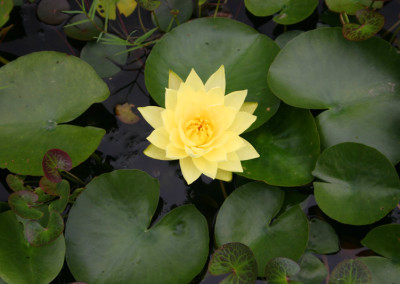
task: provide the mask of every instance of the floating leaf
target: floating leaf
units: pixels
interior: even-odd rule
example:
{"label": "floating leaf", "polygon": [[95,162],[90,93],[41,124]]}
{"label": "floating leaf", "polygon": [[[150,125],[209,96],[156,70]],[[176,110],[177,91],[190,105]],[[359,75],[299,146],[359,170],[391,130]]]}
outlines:
{"label": "floating leaf", "polygon": [[33,247],[26,241],[24,236],[22,226],[17,220],[12,210],[0,214],[0,277],[7,283],[29,284],[38,283],[50,283],[58,274],[63,266],[65,254],[65,241],[62,235],[53,242],[41,247]]}
{"label": "floating leaf", "polygon": [[[202,270],[207,259],[209,247],[209,238],[207,222],[202,214],[192,205],[184,205],[171,211],[155,224],[150,227],[151,221],[159,200],[159,188],[158,181],[147,174],[137,170],[117,170],[94,178],[86,187],[85,191],[79,196],[70,211],[66,227],[67,257],[68,266],[75,278],[90,283],[174,283],[188,283]],[[172,274],[171,271],[180,271]]]}
{"label": "floating leaf", "polygon": [[[342,143],[326,149],[320,156],[313,173],[316,177],[322,180],[322,182],[314,182],[314,190],[315,198],[320,208],[330,217],[338,221],[346,224],[361,225],[369,224],[378,221],[390,212],[396,206],[400,199],[400,182],[395,169],[388,159],[375,149],[362,144],[352,143]],[[338,204],[340,204],[340,210],[338,210]]]}
{"label": "floating leaf", "polygon": [[52,211],[56,212],[60,214],[64,211],[68,203],[70,192],[70,188],[69,184],[66,180],[62,180],[61,182],[57,184],[57,189],[56,187],[57,194],[59,197],[58,199],[52,202],[49,206],[49,210]]}
{"label": "floating leaf", "polygon": [[241,243],[227,243],[222,246],[216,250],[213,254],[209,264],[208,270],[212,275],[216,275],[229,274],[221,283],[255,283],[257,276],[257,264],[253,253],[250,248],[245,245]]}
{"label": "floating leaf", "polygon": [[34,189],[34,192],[38,197],[37,203],[44,203],[49,201],[55,198],[54,197],[54,196],[46,194],[40,187],[38,187]]}
{"label": "floating leaf", "polygon": [[378,12],[372,10],[364,9],[356,11],[356,16],[360,24],[356,24],[348,23],[343,25],[343,34],[346,39],[354,41],[366,40],[366,39],[370,38],[379,32],[382,28],[384,24],[385,19],[383,15]]}
{"label": "floating leaf", "polygon": [[125,103],[121,105],[119,104],[117,104],[115,108],[115,113],[118,119],[122,122],[128,124],[133,124],[137,123],[140,119],[134,112],[133,114],[132,108],[136,106],[133,104]]}
{"label": "floating leaf", "polygon": [[161,1],[153,0],[136,0],[140,7],[144,8],[144,9],[149,11],[153,11],[158,8],[161,4]]}
{"label": "floating leaf", "polygon": [[299,186],[309,183],[313,180],[312,171],[314,167],[320,151],[319,138],[314,119],[309,111],[295,108],[285,105],[281,105],[276,115],[265,124],[258,129],[242,136],[251,143],[261,156],[261,158],[242,162],[244,172],[238,174],[254,180],[262,180],[271,185],[288,186]]}
{"label": "floating leaf", "polygon": [[400,224],[387,224],[375,228],[370,231],[361,242],[361,244],[369,248],[375,252],[392,260],[399,262],[400,260]]}
{"label": "floating leaf", "polygon": [[281,49],[282,48],[291,40],[297,36],[303,33],[303,31],[297,30],[293,30],[285,32],[284,33],[278,36],[275,40],[275,41]]}
{"label": "floating leaf", "polygon": [[300,266],[294,261],[288,258],[278,257],[268,262],[266,266],[265,273],[267,280],[269,284],[278,284],[289,283],[287,279],[294,275],[300,271]]}
{"label": "floating leaf", "polygon": [[70,17],[65,13],[62,12],[70,10],[70,6],[67,0],[41,0],[38,5],[37,10],[37,14],[39,19],[43,22],[47,24],[53,25],[57,25],[68,19]]}
{"label": "floating leaf", "polygon": [[0,1],[0,27],[2,27],[9,19],[9,15],[13,8],[14,4],[13,5],[13,0],[4,0]]}
{"label": "floating leaf", "polygon": [[345,13],[351,15],[355,15],[358,10],[364,9],[370,6],[371,3],[373,2],[372,8],[382,8],[383,4],[383,1],[363,0],[325,0],[326,3],[329,9],[330,10],[337,13]]}
{"label": "floating leaf", "polygon": [[14,191],[26,190],[30,192],[31,188],[30,186],[25,186],[24,183],[24,178],[26,177],[17,176],[19,175],[8,174],[6,178],[6,182],[9,187]]}
{"label": "floating leaf", "polygon": [[394,262],[386,258],[382,257],[374,256],[369,257],[361,257],[357,259],[365,264],[368,268],[372,276],[372,284],[382,284],[382,280],[384,279],[385,283],[389,283],[394,284],[398,283],[400,276],[400,265],[398,262]]}
{"label": "floating leaf", "polygon": [[274,93],[287,104],[298,107],[309,109],[327,109],[315,118],[321,139],[321,147],[326,148],[342,142],[353,142],[366,144],[379,150],[384,154],[395,164],[400,160],[400,129],[397,122],[400,121],[400,87],[400,54],[385,41],[378,38],[372,38],[368,40],[359,42],[352,42],[344,39],[340,28],[322,28],[307,32],[296,37],[284,46],[269,69],[268,78],[269,85]]}
{"label": "floating leaf", "polygon": [[318,219],[314,218],[309,221],[310,226],[309,229],[309,239],[308,243],[307,250],[320,254],[325,254],[334,253],[340,250],[339,240],[337,235],[332,227],[327,223]]}
{"label": "floating leaf", "polygon": [[273,15],[279,12],[281,12],[272,19],[277,23],[284,25],[288,25],[297,23],[305,19],[310,16],[318,5],[318,0],[304,0],[300,1],[296,0],[280,0],[276,1],[254,0],[245,0],[245,6],[250,12],[256,16],[261,17]]}
{"label": "floating leaf", "polygon": [[332,284],[352,283],[363,284],[372,284],[372,276],[367,266],[362,262],[356,259],[348,259],[338,264],[332,272],[329,283]]}
{"label": "floating leaf", "polygon": [[306,284],[322,284],[328,273],[325,266],[318,257],[315,256],[311,253],[307,252],[299,259],[300,270],[297,274],[291,277],[291,283],[297,283],[293,281],[299,281]]}
{"label": "floating leaf", "polygon": [[57,182],[53,182],[49,180],[49,179],[44,176],[39,180],[39,185],[41,189],[45,192],[50,195],[57,196]]}
{"label": "floating leaf", "polygon": [[[173,28],[173,27],[177,26],[177,22],[181,24],[189,20],[193,12],[193,2],[185,0],[163,0],[158,8],[154,11],[156,18],[152,16],[153,23],[156,25],[158,24],[161,30],[165,32],[167,31],[169,27]],[[178,21],[174,20],[174,16],[173,13],[176,14],[175,16]],[[172,25],[170,25],[172,20]]]}
{"label": "floating leaf", "polygon": [[216,219],[215,232],[215,238],[217,245],[232,242],[240,242],[248,246],[253,252],[256,258],[258,266],[258,276],[264,276],[266,263],[276,257],[285,257],[293,259],[298,259],[303,253],[307,245],[308,233],[308,221],[300,207],[297,205],[292,207],[280,215],[276,216],[284,200],[284,192],[276,187],[270,186],[261,182],[253,182],[242,186],[236,189],[225,201],[221,207]]}
{"label": "floating leaf", "polygon": [[68,200],[69,203],[74,203],[76,199],[85,189],[86,188],[76,188],[72,193],[69,198],[69,202]]}
{"label": "floating leaf", "polygon": [[80,115],[93,103],[100,102],[108,97],[109,91],[107,86],[87,63],[74,56],[70,56],[62,53],[49,51],[41,51],[22,56],[0,68],[0,86],[9,86],[0,90],[0,131],[2,135],[0,142],[0,168],[6,168],[15,173],[27,175],[43,175],[42,162],[44,156],[47,151],[54,148],[62,149],[70,155],[74,166],[78,165],[89,157],[98,146],[105,132],[103,129],[91,127],[83,127],[65,124]]}
{"label": "floating leaf", "polygon": [[42,161],[42,167],[46,178],[55,183],[61,182],[62,178],[60,174],[61,171],[68,171],[72,169],[72,161],[69,155],[65,152],[59,149],[49,149],[45,154]]}
{"label": "floating leaf", "polygon": [[[255,112],[257,119],[249,129],[255,129],[264,123],[276,113],[280,102],[270,91],[265,78],[271,63],[279,50],[275,42],[246,25],[227,18],[201,18],[180,25],[164,36],[153,48],[146,62],[145,75],[146,86],[152,97],[160,106],[164,106],[165,89],[168,85],[168,78],[169,70],[173,71],[182,78],[186,78],[193,67],[197,73],[204,81],[221,66],[224,65],[226,74],[226,94],[240,90],[248,90],[246,101],[258,102],[258,106]],[[186,47],[189,40],[191,47]]]}
{"label": "floating leaf", "polygon": [[69,20],[68,25],[64,26],[64,31],[67,36],[74,39],[86,41],[95,39],[99,35],[101,30],[97,27],[103,28],[103,22],[99,17],[95,16],[94,17],[93,21],[90,21],[85,14],[79,14],[75,15]]}
{"label": "floating leaf", "polygon": [[43,215],[43,213],[33,207],[36,203],[38,199],[37,195],[30,191],[23,190],[12,193],[8,198],[9,205],[14,212],[19,216],[23,218],[30,219],[40,219]]}

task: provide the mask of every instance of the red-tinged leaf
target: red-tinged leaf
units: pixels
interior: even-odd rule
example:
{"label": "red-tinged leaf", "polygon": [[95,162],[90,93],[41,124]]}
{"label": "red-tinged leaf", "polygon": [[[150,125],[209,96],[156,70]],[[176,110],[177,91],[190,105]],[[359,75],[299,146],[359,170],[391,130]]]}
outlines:
{"label": "red-tinged leaf", "polygon": [[54,182],[48,179],[48,178],[44,176],[40,179],[39,184],[40,188],[45,192],[50,195],[57,196],[57,182]]}
{"label": "red-tinged leaf", "polygon": [[354,41],[358,41],[365,40],[372,37],[379,32],[382,28],[384,24],[384,16],[378,12],[372,10],[365,9],[356,11],[356,16],[360,24],[355,24],[351,23],[345,24],[343,26],[342,32],[344,37],[349,40]]}
{"label": "red-tinged leaf", "polygon": [[55,211],[51,211],[49,217],[48,222],[46,227],[44,227],[36,220],[30,220],[24,223],[25,229],[25,236],[27,240],[31,245],[36,247],[45,245],[51,242],[59,237],[62,233],[64,229],[64,223],[63,219],[60,214],[56,213]]}
{"label": "red-tinged leaf", "polygon": [[122,122],[128,124],[134,124],[138,122],[140,118],[134,113],[133,114],[132,108],[136,105],[132,104],[126,103],[122,105],[117,104],[115,108],[115,112],[118,119]]}
{"label": "red-tinged leaf", "polygon": [[43,216],[42,212],[32,207],[32,206],[37,205],[38,195],[30,191],[22,190],[11,194],[8,199],[8,203],[12,210],[19,216],[26,219],[39,219]]}
{"label": "red-tinged leaf", "polygon": [[65,152],[59,149],[52,149],[47,151],[43,158],[42,163],[42,167],[46,177],[53,182],[61,182],[62,178],[61,179],[60,171],[64,170],[65,171],[69,171],[72,167],[72,161],[69,155]]}

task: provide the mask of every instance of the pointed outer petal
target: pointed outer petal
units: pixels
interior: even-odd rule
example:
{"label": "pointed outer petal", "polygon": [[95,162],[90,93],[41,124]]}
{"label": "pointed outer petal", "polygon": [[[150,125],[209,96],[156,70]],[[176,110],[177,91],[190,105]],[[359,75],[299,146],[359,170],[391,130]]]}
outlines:
{"label": "pointed outer petal", "polygon": [[252,114],[253,114],[258,106],[258,103],[256,102],[245,102],[240,109],[240,112],[246,112]]}
{"label": "pointed outer petal", "polygon": [[203,156],[203,157],[209,161],[215,162],[219,162],[227,160],[227,154],[226,150],[222,147],[218,147],[213,149],[209,152]]}
{"label": "pointed outer petal", "polygon": [[201,79],[195,71],[196,70],[192,69],[187,78],[184,84],[190,86],[193,90],[198,91],[205,92],[205,88],[204,84]]}
{"label": "pointed outer petal", "polygon": [[147,138],[148,141],[155,146],[161,149],[165,150],[167,146],[170,142],[169,138],[169,134],[164,127],[160,127],[160,128],[155,129]]}
{"label": "pointed outer petal", "polygon": [[179,148],[175,146],[171,143],[167,145],[166,152],[166,157],[172,159],[180,159],[184,158],[188,156],[185,150],[181,148]]}
{"label": "pointed outer petal", "polygon": [[229,128],[232,124],[235,119],[237,112],[231,108],[229,108],[225,106],[215,106],[209,108],[208,113],[213,125],[214,131],[214,135],[217,136],[221,133]]}
{"label": "pointed outer petal", "polygon": [[260,156],[253,146],[246,140],[242,138],[242,139],[245,144],[245,146],[236,151],[236,153],[238,156],[240,160],[248,160],[260,157]]}
{"label": "pointed outer petal", "polygon": [[192,158],[190,157],[185,157],[187,158],[180,159],[180,165],[183,176],[187,183],[190,184],[198,178],[200,177],[201,173],[194,164]]}
{"label": "pointed outer petal", "polygon": [[178,90],[180,86],[183,81],[176,73],[171,70],[169,70],[168,89]]}
{"label": "pointed outer petal", "polygon": [[201,107],[205,108],[218,105],[223,106],[224,104],[225,99],[225,95],[224,91],[220,88],[213,88],[209,90],[208,91],[205,96],[202,97],[202,102],[205,104]]}
{"label": "pointed outer petal", "polygon": [[165,108],[169,110],[175,110],[177,103],[177,90],[171,89],[166,88],[165,95]]}
{"label": "pointed outer petal", "polygon": [[215,148],[220,147],[224,149],[227,153],[236,151],[245,146],[244,140],[245,142],[245,140],[240,137],[236,133],[227,131],[221,135],[220,139],[216,140],[213,145]]}
{"label": "pointed outer petal", "polygon": [[227,161],[219,162],[218,164],[218,168],[226,171],[235,172],[243,172],[243,168],[242,168],[240,160],[238,156],[235,152],[232,152],[227,154],[228,159]]}
{"label": "pointed outer petal", "polygon": [[164,110],[164,108],[153,106],[148,106],[146,107],[138,107],[138,109],[141,114],[146,121],[155,129],[163,126],[163,122],[161,116],[161,114]]}
{"label": "pointed outer petal", "polygon": [[180,137],[180,135],[178,129],[172,129],[174,130],[170,131],[170,138],[169,136],[170,141],[175,147],[179,148],[184,149],[185,146],[184,145]]}
{"label": "pointed outer petal", "polygon": [[214,73],[210,76],[205,85],[205,87],[206,91],[207,91],[213,88],[221,88],[224,94],[225,94],[226,81],[225,78],[225,72],[224,65],[220,65],[222,66]]}
{"label": "pointed outer petal", "polygon": [[153,158],[153,159],[164,160],[171,160],[173,159],[167,158],[166,157],[166,151],[159,148],[151,144],[142,152],[147,156]]}
{"label": "pointed outer petal", "polygon": [[170,132],[175,129],[177,129],[177,126],[175,118],[175,112],[169,109],[165,109],[161,114],[162,122],[163,120],[163,125],[168,132]]}
{"label": "pointed outer petal", "polygon": [[219,169],[218,169],[216,177],[216,179],[222,180],[228,182],[230,182],[232,179],[232,172],[226,171]]}
{"label": "pointed outer petal", "polygon": [[240,110],[244,102],[247,95],[247,90],[240,90],[242,91],[237,91],[230,93],[225,96],[225,106],[230,107],[238,111]]}
{"label": "pointed outer petal", "polygon": [[254,123],[257,118],[257,117],[253,115],[246,112],[238,112],[234,121],[228,130],[229,131],[236,132],[234,133],[240,134],[244,132],[247,129]]}
{"label": "pointed outer petal", "polygon": [[209,149],[205,149],[197,147],[189,147],[185,145],[185,151],[189,156],[193,158],[197,158],[201,157],[210,151]]}
{"label": "pointed outer petal", "polygon": [[193,162],[195,166],[196,166],[198,170],[207,176],[213,179],[215,179],[217,172],[218,169],[217,164],[219,163],[215,162],[212,162],[207,160],[202,157],[198,157],[200,158],[193,158]]}

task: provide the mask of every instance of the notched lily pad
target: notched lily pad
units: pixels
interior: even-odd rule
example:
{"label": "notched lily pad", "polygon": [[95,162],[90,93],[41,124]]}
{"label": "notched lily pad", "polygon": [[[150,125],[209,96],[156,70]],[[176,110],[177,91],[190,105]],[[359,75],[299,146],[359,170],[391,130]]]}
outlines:
{"label": "notched lily pad", "polygon": [[59,149],[51,149],[46,152],[43,158],[42,162],[42,166],[45,176],[52,182],[56,183],[61,182],[62,178],[59,171],[68,171],[72,169],[72,161],[70,157],[66,152]]}
{"label": "notched lily pad", "polygon": [[372,284],[372,276],[366,264],[356,259],[348,259],[338,264],[332,272],[329,283],[332,284],[353,283],[368,284]]}
{"label": "notched lily pad", "polygon": [[268,283],[273,284],[278,284],[289,283],[288,281],[290,277],[296,274],[300,271],[300,266],[294,261],[288,258],[278,257],[268,262],[266,266],[265,273]]}
{"label": "notched lily pad", "polygon": [[52,202],[49,206],[49,210],[52,211],[56,212],[61,214],[65,209],[68,203],[70,192],[70,188],[69,184],[66,180],[62,180],[61,182],[57,184],[56,190],[58,197],[58,199]]}
{"label": "notched lily pad", "polygon": [[314,218],[309,221],[310,225],[309,238],[307,249],[309,251],[320,254],[325,254],[334,253],[340,250],[340,246],[338,237],[336,233],[330,224],[319,219]]}
{"label": "notched lily pad", "polygon": [[345,38],[352,41],[358,41],[365,40],[372,37],[379,32],[382,28],[384,24],[385,19],[383,15],[376,11],[365,9],[356,11],[356,16],[360,24],[355,24],[351,23],[345,24],[344,23],[342,31]]}
{"label": "notched lily pad", "polygon": [[19,216],[23,218],[30,219],[39,219],[44,215],[41,211],[34,208],[38,199],[38,195],[33,192],[24,190],[20,190],[9,195],[8,202],[12,210]]}
{"label": "notched lily pad", "polygon": [[257,276],[257,264],[253,253],[250,248],[245,245],[241,243],[229,243],[225,244],[216,250],[213,254],[208,267],[209,272],[214,275],[230,274],[220,283],[255,283]]}
{"label": "notched lily pad", "polygon": [[53,25],[57,25],[69,18],[68,14],[62,12],[70,10],[70,6],[67,0],[41,0],[38,5],[37,12],[38,18],[43,22],[47,24]]}

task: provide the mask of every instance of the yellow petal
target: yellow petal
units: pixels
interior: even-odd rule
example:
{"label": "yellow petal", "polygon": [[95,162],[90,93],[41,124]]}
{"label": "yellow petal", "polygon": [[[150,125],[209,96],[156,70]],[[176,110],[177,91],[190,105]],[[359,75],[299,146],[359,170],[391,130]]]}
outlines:
{"label": "yellow petal", "polygon": [[218,164],[218,168],[226,171],[237,172],[243,172],[243,168],[242,168],[240,160],[238,156],[235,152],[231,152],[233,153],[228,153],[227,157],[228,157],[227,161],[219,162]]}
{"label": "yellow petal", "polygon": [[165,108],[171,110],[175,110],[177,103],[177,90],[173,89],[166,89],[165,96]]}
{"label": "yellow petal", "polygon": [[254,113],[258,105],[258,103],[256,102],[245,102],[240,109],[241,112],[246,112],[252,114]]}
{"label": "yellow petal", "polygon": [[239,111],[242,106],[247,95],[247,90],[240,90],[242,91],[237,91],[230,93],[225,96],[225,106],[231,107],[238,111]]}
{"label": "yellow petal", "polygon": [[198,157],[200,158],[193,158],[193,162],[197,169],[204,174],[213,179],[215,179],[217,172],[217,162],[212,162],[207,160],[202,157]]}
{"label": "yellow petal", "polygon": [[201,79],[195,71],[196,70],[192,69],[187,78],[184,84],[190,86],[193,90],[198,91],[205,92],[205,88],[203,83]]}
{"label": "yellow petal", "polygon": [[161,128],[156,128],[147,138],[147,140],[151,142],[152,144],[161,149],[165,150],[167,146],[169,143],[169,134],[165,129],[164,127],[159,127]]}
{"label": "yellow petal", "polygon": [[179,133],[178,129],[172,129],[170,132],[170,136],[169,138],[171,143],[173,143],[173,145],[179,148],[184,148],[184,145],[180,137],[180,133]]}
{"label": "yellow petal", "polygon": [[169,89],[178,90],[180,86],[180,85],[183,81],[176,73],[171,70],[169,70],[169,74],[168,87]]}
{"label": "yellow petal", "polygon": [[208,110],[209,117],[213,123],[214,129],[215,134],[217,135],[223,131],[224,131],[230,127],[234,120],[237,113],[236,111],[230,108],[223,106],[213,106],[215,107],[210,107]]}
{"label": "yellow petal", "polygon": [[247,160],[256,158],[260,157],[260,156],[253,146],[247,141],[246,140],[242,138],[243,142],[244,142],[245,146],[236,151],[236,153],[238,156],[240,160]]}
{"label": "yellow petal", "polygon": [[166,156],[166,151],[159,148],[151,144],[144,150],[144,154],[149,157],[160,160],[172,160],[168,158]]}
{"label": "yellow petal", "polygon": [[207,92],[205,96],[203,95],[202,101],[203,105],[202,107],[206,108],[210,106],[223,105],[224,105],[225,96],[224,95],[224,91],[220,88],[212,88]]}
{"label": "yellow petal", "polygon": [[161,114],[164,110],[163,108],[154,106],[149,106],[145,107],[138,107],[139,112],[140,112],[145,120],[154,128],[158,128],[163,126],[163,122],[162,119]]}
{"label": "yellow petal", "polygon": [[232,172],[226,171],[219,169],[218,169],[216,177],[216,179],[222,180],[228,182],[230,182],[232,179]]}
{"label": "yellow petal", "polygon": [[162,122],[163,121],[164,128],[169,132],[173,131],[172,130],[177,128],[177,125],[175,119],[175,115],[174,111],[167,109],[161,113]]}
{"label": "yellow petal", "polygon": [[213,149],[202,157],[210,161],[217,162],[223,161],[227,159],[227,154],[226,150],[222,147],[218,147]]}
{"label": "yellow petal", "polygon": [[222,66],[214,73],[210,76],[205,85],[205,90],[208,91],[213,88],[221,88],[224,94],[225,94],[226,81],[225,78],[225,72],[224,65],[220,65]]}
{"label": "yellow petal", "polygon": [[236,151],[241,148],[245,146],[244,140],[235,133],[231,132],[226,132],[221,135],[229,138],[225,140],[223,144],[217,146],[223,147],[223,149],[225,149],[227,153]]}
{"label": "yellow petal", "polygon": [[238,134],[241,134],[253,124],[257,117],[253,115],[246,112],[238,112],[232,124],[228,130]]}
{"label": "yellow petal", "polygon": [[188,157],[184,158],[179,160],[182,173],[184,178],[188,184],[190,184],[198,178],[200,177],[201,173],[194,164],[192,160],[192,158]]}
{"label": "yellow petal", "polygon": [[183,148],[179,148],[175,146],[171,143],[167,145],[166,152],[166,157],[173,159],[180,159],[184,158],[188,156]]}
{"label": "yellow petal", "polygon": [[125,15],[127,17],[132,14],[135,9],[137,5],[136,1],[134,0],[119,0],[117,4],[118,10],[119,10],[121,14]]}

